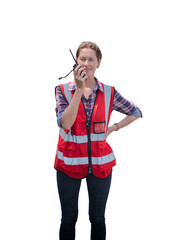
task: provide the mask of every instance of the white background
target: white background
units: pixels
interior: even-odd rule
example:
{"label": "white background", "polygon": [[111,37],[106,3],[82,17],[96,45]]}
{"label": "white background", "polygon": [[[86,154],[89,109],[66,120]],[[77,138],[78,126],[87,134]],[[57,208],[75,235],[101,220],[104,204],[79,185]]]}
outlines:
{"label": "white background", "polygon": [[[117,160],[117,165],[114,169],[111,189],[108,201],[106,214],[107,224],[107,240],[135,240],[180,240],[180,195],[179,112],[180,48],[180,9],[178,5],[179,1],[156,0],[96,1],[79,1],[36,0],[26,1],[22,0],[12,1],[8,0],[0,2],[0,77],[1,83],[0,92],[1,114],[0,135],[1,139],[0,164],[0,184],[1,194],[0,215],[1,225],[0,238],[4,240],[14,239],[25,240],[38,239],[57,240],[60,220],[60,209],[56,183],[55,171],[53,167],[58,135],[58,128],[56,123],[55,108],[54,87],[59,84],[57,79],[69,71],[74,63],[69,52],[70,47],[74,53],[81,42],[89,40],[97,43],[101,48],[103,55],[102,63],[96,74],[99,80],[107,84],[114,85],[121,94],[139,106],[143,113],[143,118],[135,122],[131,125],[109,136],[108,140],[114,150]],[[77,225],[77,240],[84,240],[89,239],[90,226],[88,218],[88,201],[86,185],[83,180],[79,202],[79,217]],[[118,122],[124,115],[113,112],[111,122]],[[71,81],[72,75],[62,82]]]}

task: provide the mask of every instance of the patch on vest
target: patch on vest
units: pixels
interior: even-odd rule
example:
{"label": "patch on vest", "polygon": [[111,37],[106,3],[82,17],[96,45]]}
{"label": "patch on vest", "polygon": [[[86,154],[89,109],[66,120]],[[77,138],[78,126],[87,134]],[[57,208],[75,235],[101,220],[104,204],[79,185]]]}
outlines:
{"label": "patch on vest", "polygon": [[93,122],[93,127],[94,133],[98,133],[96,134],[101,133],[105,133],[105,123],[107,122]]}

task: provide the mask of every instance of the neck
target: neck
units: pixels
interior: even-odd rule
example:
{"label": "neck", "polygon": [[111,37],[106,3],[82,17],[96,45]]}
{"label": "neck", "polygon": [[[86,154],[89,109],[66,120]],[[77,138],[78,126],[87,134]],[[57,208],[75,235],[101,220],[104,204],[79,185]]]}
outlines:
{"label": "neck", "polygon": [[96,85],[96,81],[94,77],[90,79],[88,78],[85,82],[85,86],[86,88],[90,88],[92,91],[94,89]]}

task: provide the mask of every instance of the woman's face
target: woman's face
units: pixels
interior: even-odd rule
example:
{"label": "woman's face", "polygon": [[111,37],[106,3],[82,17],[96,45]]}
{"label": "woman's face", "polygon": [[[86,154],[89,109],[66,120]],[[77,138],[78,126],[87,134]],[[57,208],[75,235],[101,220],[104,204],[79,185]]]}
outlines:
{"label": "woman's face", "polygon": [[85,70],[88,78],[90,77],[94,77],[94,76],[96,69],[100,64],[100,62],[101,60],[98,61],[95,50],[94,50],[90,48],[85,48],[81,49],[77,60],[78,64],[84,67]]}

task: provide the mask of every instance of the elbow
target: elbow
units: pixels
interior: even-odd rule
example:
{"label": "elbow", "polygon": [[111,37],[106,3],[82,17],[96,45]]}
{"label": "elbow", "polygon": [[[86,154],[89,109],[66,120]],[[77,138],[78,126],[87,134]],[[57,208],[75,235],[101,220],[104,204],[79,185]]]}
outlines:
{"label": "elbow", "polygon": [[66,123],[65,124],[62,120],[61,125],[61,127],[66,130],[69,131],[70,130],[72,126],[70,124]]}
{"label": "elbow", "polygon": [[60,123],[61,121],[61,127],[64,129],[69,131],[73,125],[74,123],[73,119],[70,117],[69,117],[62,115],[61,119]]}
{"label": "elbow", "polygon": [[139,108],[135,108],[137,109],[132,113],[129,115],[132,116],[136,117],[136,119],[144,117],[143,116],[141,110]]}
{"label": "elbow", "polygon": [[64,129],[69,131],[71,128],[69,121],[66,120],[68,119],[64,119],[63,116],[63,114],[60,119],[59,117],[59,127],[63,128]]}
{"label": "elbow", "polygon": [[62,128],[68,131],[72,128],[71,127],[62,125]]}

